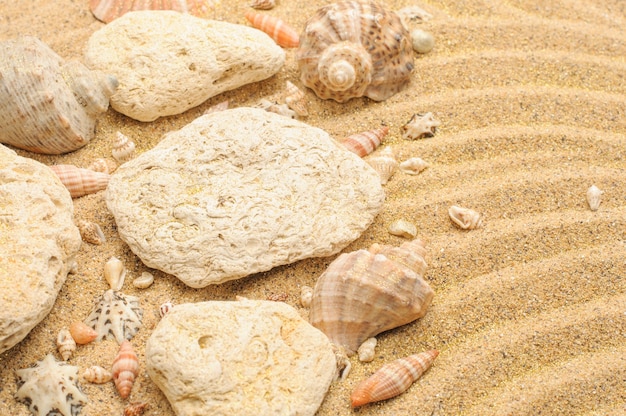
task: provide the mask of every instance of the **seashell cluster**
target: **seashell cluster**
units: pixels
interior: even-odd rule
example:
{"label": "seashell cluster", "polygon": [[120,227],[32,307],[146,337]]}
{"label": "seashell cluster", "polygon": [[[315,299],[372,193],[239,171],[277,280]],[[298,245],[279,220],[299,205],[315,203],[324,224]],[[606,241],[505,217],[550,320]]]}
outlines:
{"label": "seashell cluster", "polygon": [[423,277],[427,266],[424,257],[426,251],[422,240],[416,239],[397,247],[375,244],[367,250],[360,250],[342,254],[334,260],[320,277],[315,285],[310,313],[310,323],[326,334],[333,344],[346,350],[347,354],[353,354],[363,341],[380,333],[413,321],[425,315],[426,311],[432,300],[434,293]]}
{"label": "seashell cluster", "polygon": [[470,209],[457,206],[451,206],[449,209],[449,216],[453,223],[460,228],[466,230],[470,230],[478,228],[482,225],[482,220],[481,215],[477,212]]}
{"label": "seashell cluster", "polygon": [[165,0],[161,1],[143,0],[90,0],[90,9],[94,16],[99,20],[108,23],[128,12],[142,10],[171,10],[186,13],[200,17],[208,17],[217,2],[214,0]]}
{"label": "seashell cluster", "polygon": [[254,0],[250,5],[252,8],[260,10],[269,10],[275,7],[276,1],[274,0]]}
{"label": "seashell cluster", "polygon": [[124,265],[122,261],[117,258],[113,256],[105,263],[104,270],[104,275],[105,279],[113,291],[118,291],[122,288],[125,278],[126,274],[126,270]]}
{"label": "seashell cluster", "polygon": [[138,358],[131,344],[128,340],[124,340],[121,344],[117,355],[112,365],[111,373],[116,387],[121,397],[125,399],[129,396],[136,377],[137,377],[139,370]]}
{"label": "seashell cluster", "polygon": [[133,286],[140,289],[145,289],[152,285],[154,281],[154,277],[151,273],[147,272],[143,272],[141,275],[133,280]]}
{"label": "seashell cluster", "polygon": [[69,330],[63,329],[59,331],[56,342],[59,353],[64,361],[68,360],[76,349],[76,342],[72,337]]}
{"label": "seashell cluster", "polygon": [[60,164],[48,166],[57,176],[70,193],[71,197],[75,198],[94,193],[106,189],[111,175],[105,173],[92,171],[84,168],[79,168],[73,165]]}
{"label": "seashell cluster", "polygon": [[601,201],[601,195],[604,193],[597,186],[593,185],[586,191],[586,197],[589,207],[591,211],[598,211]]}
{"label": "seashell cluster", "polygon": [[96,340],[99,341],[112,335],[120,345],[125,340],[131,339],[140,329],[143,312],[139,305],[139,300],[137,297],[125,295],[111,289],[106,291],[96,304],[88,317],[86,318],[85,323],[96,331],[98,335]]}
{"label": "seashell cluster", "polygon": [[122,133],[118,131],[116,134],[116,138],[113,144],[112,155],[118,163],[122,164],[130,160],[134,157],[135,149],[135,143]]}
{"label": "seashell cluster", "polygon": [[79,230],[82,240],[91,244],[98,245],[106,242],[106,238],[101,228],[97,223],[89,221],[82,219],[76,220],[76,225]]}
{"label": "seashell cluster", "polygon": [[399,169],[404,173],[412,175],[416,175],[420,173],[424,170],[430,165],[422,159],[418,157],[413,157],[404,161],[399,164]]}
{"label": "seashell cluster", "polygon": [[383,149],[377,154],[370,157],[366,160],[369,165],[379,174],[381,184],[386,184],[391,177],[395,172],[398,166],[398,162],[391,147],[388,146]]}
{"label": "seashell cluster", "polygon": [[351,135],[345,138],[342,143],[347,149],[361,157],[367,156],[375,150],[381,143],[383,139],[388,133],[389,129],[386,125],[380,128]]}
{"label": "seashell cluster", "polygon": [[98,335],[96,331],[82,322],[76,321],[71,324],[69,328],[69,332],[76,343],[82,345],[87,344],[91,342],[96,339]]}
{"label": "seashell cluster", "polygon": [[409,32],[405,28],[396,14],[373,1],[341,1],[320,8],[307,22],[301,37],[296,56],[303,84],[313,90],[319,98],[344,102],[352,98],[365,96],[377,101],[382,101],[402,90],[409,82],[413,67],[413,54]]}
{"label": "seashell cluster", "polygon": [[299,36],[297,32],[281,19],[276,17],[251,11],[247,11],[245,14],[245,18],[257,29],[261,30],[267,34],[280,46],[286,48],[294,48],[299,46]]}
{"label": "seashell cluster", "polygon": [[424,114],[414,114],[407,124],[402,127],[403,133],[403,138],[409,140],[414,140],[427,137],[433,137],[440,122],[436,119],[434,117],[433,113],[429,112]]}
{"label": "seashell cluster", "polygon": [[60,154],[75,150],[87,144],[94,136],[96,117],[107,110],[110,96],[116,91],[118,83],[115,77],[107,75],[99,71],[91,71],[77,61],[64,62],[62,58],[37,38],[28,36],[0,42],[0,142],[33,152],[51,154]]}
{"label": "seashell cluster", "polygon": [[100,366],[94,365],[84,370],[81,376],[85,381],[96,384],[102,384],[107,382],[112,379],[112,373]]}
{"label": "seashell cluster", "polygon": [[431,350],[422,353],[416,354],[396,360],[383,366],[371,376],[357,385],[350,397],[352,407],[358,407],[370,403],[391,398],[397,396],[405,391],[432,366],[432,364],[439,354],[438,350]]}
{"label": "seashell cluster", "polygon": [[390,234],[406,238],[414,239],[417,234],[417,227],[412,223],[403,219],[399,219],[394,221],[389,225],[388,230]]}

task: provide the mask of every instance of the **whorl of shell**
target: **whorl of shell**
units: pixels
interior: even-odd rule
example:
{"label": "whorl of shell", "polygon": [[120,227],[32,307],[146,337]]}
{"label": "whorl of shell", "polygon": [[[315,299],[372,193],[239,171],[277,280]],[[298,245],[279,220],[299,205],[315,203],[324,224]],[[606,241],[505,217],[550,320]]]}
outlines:
{"label": "whorl of shell", "polygon": [[208,17],[216,4],[217,0],[164,0],[160,1],[148,0],[90,0],[90,9],[94,16],[99,20],[108,23],[128,12],[142,10],[171,10],[186,13],[200,17]]}
{"label": "whorl of shell", "polygon": [[429,166],[427,162],[422,159],[418,157],[413,157],[404,161],[399,164],[399,169],[404,173],[412,175],[416,175],[420,173],[424,170]]}
{"label": "whorl of shell", "polygon": [[373,152],[381,143],[383,139],[388,133],[390,127],[384,126],[383,127],[351,135],[345,138],[342,143],[348,150],[356,154],[360,157],[366,156]]}
{"label": "whorl of shell", "polygon": [[134,296],[125,295],[110,289],[105,292],[97,302],[90,314],[84,322],[98,333],[97,341],[113,336],[120,345],[125,340],[129,340],[140,330],[143,312],[139,304],[139,299]]}
{"label": "whorl of shell", "polygon": [[308,116],[308,104],[304,92],[294,84],[290,81],[286,81],[286,91],[285,102],[298,116],[303,117]]}
{"label": "whorl of shell", "polygon": [[431,350],[396,360],[383,366],[371,376],[358,384],[351,395],[351,405],[353,408],[374,402],[391,398],[397,396],[405,391],[420,377],[429,369],[436,358],[440,353],[436,350]]}
{"label": "whorl of shell", "polygon": [[374,360],[375,354],[375,348],[377,344],[377,340],[374,336],[364,341],[359,347],[357,351],[359,361],[364,362],[370,362]]}
{"label": "whorl of shell", "polygon": [[59,154],[75,150],[87,144],[94,136],[96,117],[107,110],[110,96],[114,93],[118,85],[116,78],[97,71],[91,71],[77,61],[64,62],[62,58],[37,38],[28,36],[0,42],[0,142],[38,153]]}
{"label": "whorl of shell", "polygon": [[433,113],[429,112],[424,114],[414,114],[407,124],[402,127],[403,133],[403,138],[409,140],[414,140],[427,137],[433,137],[436,131],[436,128],[440,125],[440,121],[434,118]]}
{"label": "whorl of shell", "polygon": [[416,237],[417,233],[417,227],[412,223],[403,219],[399,219],[394,221],[390,224],[388,228],[388,232],[393,235],[399,236],[404,238],[408,238],[412,239]]}
{"label": "whorl of shell", "polygon": [[399,165],[395,156],[393,150],[389,145],[376,154],[369,157],[366,161],[379,175],[381,184],[386,184],[394,173]]}
{"label": "whorl of shell", "polygon": [[279,46],[286,48],[294,48],[299,46],[299,37],[297,32],[285,22],[281,19],[270,15],[259,13],[250,10],[245,13],[245,18],[251,23],[253,27],[262,31],[269,35]]}
{"label": "whorl of shell", "polygon": [[275,7],[276,1],[274,0],[255,0],[250,4],[250,8],[251,7],[258,10],[269,10]]}
{"label": "whorl of shell", "polygon": [[101,158],[97,158],[86,168],[96,172],[100,172],[110,174],[114,172],[117,168],[117,163],[111,159]]}
{"label": "whorl of shell", "polygon": [[104,277],[107,282],[112,290],[117,291],[122,289],[126,274],[126,269],[122,261],[117,258],[118,257],[113,256],[105,263],[104,270]]}
{"label": "whorl of shell", "polygon": [[147,272],[143,272],[141,275],[133,280],[133,286],[140,289],[145,289],[152,285],[154,281],[154,277],[151,273]]}
{"label": "whorl of shell", "polygon": [[451,206],[449,209],[449,216],[453,223],[460,228],[466,230],[472,230],[478,228],[482,225],[482,219],[480,214],[474,210],[457,206]]}
{"label": "whorl of shell", "polygon": [[68,329],[61,329],[58,334],[56,342],[58,351],[64,361],[68,360],[76,349],[76,342],[72,337]]}
{"label": "whorl of shell", "polygon": [[598,211],[601,201],[601,195],[604,193],[597,186],[593,185],[586,191],[586,197],[589,207],[591,211]]}
{"label": "whorl of shell", "polygon": [[121,397],[124,399],[128,397],[139,371],[139,367],[138,358],[130,342],[126,340],[121,343],[121,344],[117,355],[113,362],[111,371],[115,385]]}
{"label": "whorl of shell", "polygon": [[79,230],[82,240],[91,244],[99,245],[106,242],[106,238],[101,228],[97,223],[89,221],[82,219],[78,219],[76,222],[77,227]]}
{"label": "whorl of shell", "polygon": [[107,382],[112,379],[112,373],[100,366],[94,365],[84,370],[81,376],[85,381],[96,384],[102,384]]}
{"label": "whorl of shell", "polygon": [[96,331],[82,322],[76,321],[71,324],[69,328],[69,332],[76,343],[82,345],[87,344],[91,342],[96,339],[98,335]]}
{"label": "whorl of shell", "polygon": [[17,380],[17,388],[16,399],[27,405],[32,414],[38,416],[45,416],[55,414],[66,416],[75,416],[79,414],[82,407],[87,403],[88,399],[78,387],[78,367],[69,365],[55,360],[52,354],[48,354],[43,360],[37,362],[35,366],[31,368],[16,370]]}
{"label": "whorl of shell", "polygon": [[409,82],[413,67],[413,53],[409,34],[395,13],[372,1],[344,1],[321,7],[307,22],[305,28],[300,37],[300,46],[296,52],[296,56],[303,84],[313,90],[319,98],[344,102],[352,98],[365,96],[377,101],[382,101],[402,90]]}
{"label": "whorl of shell", "polygon": [[314,289],[309,319],[312,325],[323,331],[336,346],[345,348],[347,354],[353,354],[363,341],[380,333],[413,321],[424,316],[434,294],[427,282],[422,278],[427,266],[424,257],[426,251],[422,240],[416,239],[397,247],[375,244],[367,250],[361,250],[342,254],[334,260],[319,278]]}
{"label": "whorl of shell", "polygon": [[112,155],[118,163],[122,164],[128,161],[134,157],[135,149],[135,143],[122,133],[118,131],[116,134],[116,138],[113,144]]}
{"label": "whorl of shell", "polygon": [[57,175],[61,182],[68,190],[72,198],[75,198],[90,194],[106,189],[111,175],[105,173],[92,171],[88,169],[77,167],[73,165],[62,164],[60,165],[52,165],[48,167]]}

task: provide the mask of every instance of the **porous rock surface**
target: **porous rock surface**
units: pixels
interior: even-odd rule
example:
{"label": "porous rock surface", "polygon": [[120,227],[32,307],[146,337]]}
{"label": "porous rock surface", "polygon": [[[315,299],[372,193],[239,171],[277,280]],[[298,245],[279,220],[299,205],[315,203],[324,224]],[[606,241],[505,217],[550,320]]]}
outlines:
{"label": "porous rock surface", "polygon": [[68,191],[49,168],[39,162],[19,156],[13,151],[0,144],[0,304],[0,352],[7,350],[22,340],[50,312],[69,271],[75,263],[74,258],[80,247],[81,239],[78,229],[73,222],[73,204]]}
{"label": "porous rock surface", "polygon": [[95,32],[88,41],[85,53],[86,64],[93,69],[99,69],[116,76],[119,82],[119,89],[110,99],[111,106],[117,111],[139,121],[152,121],[162,116],[179,114],[222,92],[268,78],[281,70],[285,60],[285,53],[269,36],[259,30],[247,26],[200,18],[187,14],[171,11],[136,11],[127,13]]}
{"label": "porous rock surface", "polygon": [[314,415],[323,400],[336,371],[335,357],[330,343],[325,335],[301,318],[297,311],[283,302],[241,300],[237,301],[214,301],[176,305],[160,322],[146,343],[146,366],[150,378],[163,392],[178,416],[208,415]]}
{"label": "porous rock surface", "polygon": [[384,197],[378,174],[361,159],[338,144],[324,131],[292,119],[254,108],[237,108],[202,116],[180,130],[167,134],[157,146],[123,165],[112,175],[105,196],[107,205],[115,218],[120,236],[146,265],[176,276],[190,287],[202,287],[234,279],[306,258],[335,254],[358,237],[371,223],[383,205]]}

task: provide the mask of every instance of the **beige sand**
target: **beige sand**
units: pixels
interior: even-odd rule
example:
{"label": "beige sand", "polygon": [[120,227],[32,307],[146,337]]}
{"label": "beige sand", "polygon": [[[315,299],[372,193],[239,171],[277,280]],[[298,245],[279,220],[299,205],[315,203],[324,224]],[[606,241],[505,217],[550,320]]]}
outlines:
{"label": "beige sand", "polygon": [[[414,221],[429,249],[427,278],[436,292],[434,303],[424,319],[381,335],[375,361],[365,365],[353,360],[353,371],[347,381],[333,384],[318,414],[323,415],[350,415],[348,395],[357,382],[389,360],[433,347],[442,351],[433,368],[404,395],[354,412],[363,415],[617,415],[626,414],[626,62],[626,3],[621,0],[509,0],[422,1],[420,5],[435,16],[421,27],[435,34],[436,48],[418,59],[410,87],[382,103],[357,98],[346,104],[318,100],[309,90],[312,114],[306,121],[338,137],[384,124],[391,126],[387,144],[392,144],[401,160],[418,155],[432,165],[418,177],[397,173],[386,187],[388,198],[376,222],[346,251],[368,246],[374,242],[398,244],[403,240],[388,234],[385,227],[397,217]],[[69,276],[51,314],[18,345],[0,356],[0,415],[29,415],[27,408],[14,400],[16,369],[26,367],[55,350],[54,341],[58,330],[86,317],[94,299],[107,288],[102,276],[103,263],[114,254],[125,261],[132,279],[147,269],[118,237],[101,193],[74,200],[76,217],[97,221],[103,226],[108,242],[101,246],[83,245],[78,258],[79,273]],[[156,271],[156,284],[141,292],[127,283],[124,292],[140,296],[145,312],[144,327],[133,341],[142,360],[146,341],[158,320],[158,306],[169,299],[174,303],[233,299],[237,294],[256,299],[286,292],[289,304],[297,306],[300,285],[313,285],[332,258],[306,260],[241,280],[199,290],[187,288],[175,278]],[[291,50],[284,70],[269,80],[218,96],[181,115],[147,123],[136,122],[111,110],[99,121],[96,140],[77,152],[57,157],[18,152],[48,164],[69,162],[83,167],[96,157],[109,156],[115,132],[119,130],[135,140],[140,152],[152,148],[164,133],[184,126],[212,105],[228,98],[234,106],[250,105],[299,78]],[[65,58],[79,58],[88,36],[103,25],[90,14],[87,0],[0,0],[0,40],[23,34],[36,35]],[[82,415],[120,415],[125,404],[111,385],[82,385],[90,400]],[[402,140],[399,129],[414,113],[432,111],[443,123],[434,138],[411,142]],[[147,376],[144,366],[129,400],[150,402],[146,415],[173,415],[168,402]],[[95,364],[109,366],[118,349],[114,341],[80,347],[70,362],[83,368]],[[327,2],[281,0],[272,13],[300,28],[317,7]],[[484,228],[466,233],[455,228],[447,217],[448,206],[456,204],[479,210],[485,217]],[[243,14],[250,0],[225,1],[216,9],[215,18],[244,24]],[[598,212],[589,211],[584,194],[593,183],[605,192]],[[393,10],[411,4],[407,1],[388,1]]]}

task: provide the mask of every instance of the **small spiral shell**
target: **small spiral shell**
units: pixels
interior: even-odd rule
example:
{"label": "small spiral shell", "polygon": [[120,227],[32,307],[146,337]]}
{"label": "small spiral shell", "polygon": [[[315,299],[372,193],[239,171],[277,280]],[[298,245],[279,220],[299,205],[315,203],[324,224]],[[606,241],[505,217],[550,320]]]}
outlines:
{"label": "small spiral shell", "polygon": [[95,330],[84,323],[80,321],[75,321],[70,325],[69,330],[70,334],[77,344],[83,345],[91,342],[96,339],[98,335]]}
{"label": "small spiral shell", "polygon": [[303,117],[308,116],[308,111],[306,98],[304,92],[294,84],[290,81],[286,81],[286,93],[285,102],[298,116]]}
{"label": "small spiral shell", "polygon": [[253,11],[247,11],[245,14],[245,18],[256,28],[268,34],[279,46],[287,48],[294,48],[299,46],[299,36],[297,32],[281,19],[276,17],[265,14],[257,13]]}
{"label": "small spiral shell", "polygon": [[370,362],[374,360],[375,354],[375,348],[377,344],[377,340],[374,336],[364,341],[359,347],[357,351],[359,361],[364,362]]}
{"label": "small spiral shell", "polygon": [[391,177],[395,172],[398,166],[398,163],[396,158],[391,147],[387,146],[377,154],[370,157],[366,160],[369,165],[379,174],[381,184],[386,184]]}
{"label": "small spiral shell", "polygon": [[427,137],[433,137],[438,126],[440,126],[440,122],[434,117],[433,113],[429,112],[422,114],[414,114],[410,120],[402,127],[403,133],[403,138],[407,140],[414,140]]}
{"label": "small spiral shell", "polygon": [[148,406],[148,403],[140,402],[134,402],[125,407],[124,410],[123,416],[139,416],[143,414],[145,410]]}
{"label": "small spiral shell", "polygon": [[135,143],[122,133],[118,131],[116,134],[116,138],[113,145],[112,154],[119,164],[124,163],[128,161],[134,157],[135,149]]}
{"label": "small spiral shell", "polygon": [[413,239],[417,236],[417,227],[412,223],[403,219],[399,219],[394,221],[390,224],[388,228],[388,232],[393,235],[399,236],[404,238]]}
{"label": "small spiral shell", "polygon": [[100,172],[110,174],[114,172],[117,168],[117,163],[111,159],[103,158],[97,158],[86,168],[96,172]]}
{"label": "small spiral shell", "polygon": [[154,281],[154,277],[151,273],[147,272],[143,272],[141,275],[133,280],[133,286],[140,289],[145,289],[152,285]]}
{"label": "small spiral shell", "polygon": [[68,190],[72,198],[76,198],[82,196],[100,191],[106,189],[111,175],[100,172],[95,172],[91,170],[77,167],[72,165],[60,164],[62,165],[53,165],[49,166]]}
{"label": "small spiral shell", "polygon": [[164,303],[159,307],[159,314],[161,318],[162,318],[171,311],[174,307],[173,303],[169,301]]}
{"label": "small spiral shell", "polygon": [[345,138],[342,143],[347,149],[361,157],[367,156],[375,150],[381,143],[383,139],[388,133],[389,129],[387,126],[382,126],[384,127],[351,135]]}
{"label": "small spiral shell", "polygon": [[303,308],[309,308],[311,305],[312,300],[313,296],[313,288],[305,285],[301,287],[300,302]]}
{"label": "small spiral shell", "polygon": [[120,395],[123,399],[127,398],[130,394],[133,385],[139,371],[139,364],[137,355],[135,353],[131,344],[127,339],[121,343],[119,351],[112,365],[112,369],[111,371],[115,385]]}
{"label": "small spiral shell", "polygon": [[472,230],[478,228],[482,225],[482,220],[481,215],[477,212],[473,210],[467,208],[463,208],[458,206],[451,206],[449,209],[449,214],[450,218],[455,225],[462,229],[467,230]]}
{"label": "small spiral shell", "polygon": [[84,370],[81,376],[85,381],[96,384],[102,384],[107,382],[112,379],[112,373],[100,366],[94,365]]}
{"label": "small spiral shell", "polygon": [[430,165],[422,159],[418,157],[412,157],[400,163],[399,168],[401,172],[411,175],[416,175],[420,173],[424,170]]}
{"label": "small spiral shell", "polygon": [[57,344],[57,348],[63,360],[66,361],[71,357],[76,348],[76,342],[72,337],[69,330],[63,328],[58,334],[56,342]]}

